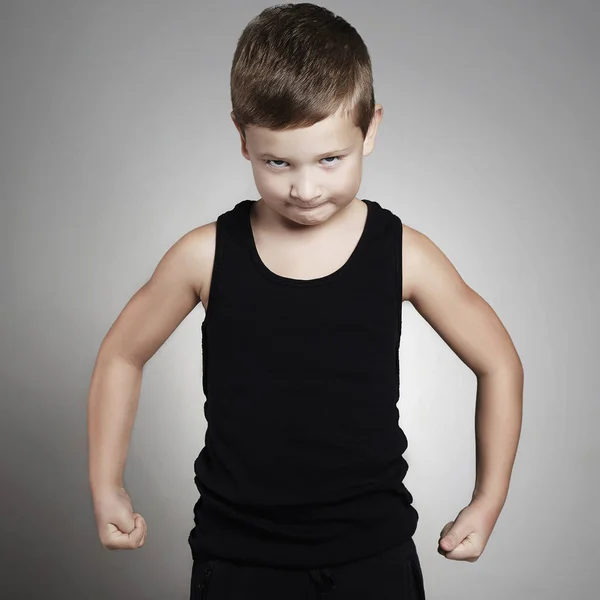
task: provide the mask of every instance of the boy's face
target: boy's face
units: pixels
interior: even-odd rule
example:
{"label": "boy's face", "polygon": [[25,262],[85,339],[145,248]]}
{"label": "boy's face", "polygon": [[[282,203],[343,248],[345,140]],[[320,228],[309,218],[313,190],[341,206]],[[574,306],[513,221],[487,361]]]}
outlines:
{"label": "boy's face", "polygon": [[232,119],[240,134],[243,156],[251,162],[256,186],[265,204],[282,217],[282,224],[292,225],[315,225],[324,222],[351,203],[356,197],[362,178],[362,159],[372,152],[377,129],[383,114],[382,105],[376,105],[373,119],[364,142],[361,130],[339,114],[334,115],[310,127],[284,131],[274,131],[266,128],[251,126],[246,128],[245,141],[232,113]]}

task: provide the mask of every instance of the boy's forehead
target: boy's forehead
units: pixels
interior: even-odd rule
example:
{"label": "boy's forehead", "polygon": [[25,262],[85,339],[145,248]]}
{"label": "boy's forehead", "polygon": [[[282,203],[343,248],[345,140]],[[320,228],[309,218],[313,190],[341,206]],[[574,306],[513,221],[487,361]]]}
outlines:
{"label": "boy's forehead", "polygon": [[250,126],[246,129],[247,142],[258,152],[272,152],[285,151],[289,153],[295,150],[301,153],[305,151],[312,153],[326,152],[330,149],[350,147],[362,140],[361,130],[348,119],[337,117],[329,117],[311,126],[278,131],[264,127]]}

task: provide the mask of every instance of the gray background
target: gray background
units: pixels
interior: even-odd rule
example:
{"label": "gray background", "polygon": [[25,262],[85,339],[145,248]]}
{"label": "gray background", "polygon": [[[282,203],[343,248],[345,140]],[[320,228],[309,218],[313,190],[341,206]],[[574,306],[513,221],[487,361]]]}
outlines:
{"label": "gray background", "polygon": [[[270,3],[251,1],[2,1],[0,5],[0,212],[1,544],[2,597],[18,599],[187,598],[192,561],[187,544],[197,494],[193,481],[193,462],[204,443],[201,378],[201,305],[194,310],[146,367],[124,483],[149,527],[147,545],[135,552],[106,552],[97,537],[87,479],[87,391],[99,343],[129,298],[145,282],[168,247],[190,229],[213,220],[244,198],[258,198],[249,163],[241,156],[238,137],[229,117],[229,70],[236,42],[244,25]],[[360,197],[374,199],[431,238],[444,251],[468,283],[492,305],[511,334],[526,371],[523,431],[508,500],[482,557],[475,563],[449,561],[436,553],[439,530],[469,502],[473,486],[475,377],[408,303],[404,303],[400,421],[409,438],[407,483],[421,516],[416,537],[429,599],[596,599],[599,585],[598,353],[599,318],[598,227],[600,3],[596,1],[326,2],[359,30],[372,54],[377,99],[385,110],[374,153],[366,159]]]}

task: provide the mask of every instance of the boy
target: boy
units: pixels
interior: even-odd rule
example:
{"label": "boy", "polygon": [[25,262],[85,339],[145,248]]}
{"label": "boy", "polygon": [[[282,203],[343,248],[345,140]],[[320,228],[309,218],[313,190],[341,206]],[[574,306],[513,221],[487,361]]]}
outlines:
{"label": "boy", "polygon": [[202,327],[204,408],[208,425],[205,446],[194,464],[200,497],[194,509],[195,525],[188,539],[192,553],[191,598],[229,599],[244,598],[311,598],[335,588],[338,600],[425,598],[420,562],[412,537],[419,521],[410,493],[402,483],[408,467],[402,456],[408,443],[398,421],[401,303],[408,299],[477,376],[477,477],[471,503],[441,531],[438,551],[449,559],[475,561],[481,555],[504,503],[520,434],[523,369],[510,337],[490,306],[464,282],[443,253],[429,240],[375,201],[358,199],[363,157],[371,154],[383,110],[374,101],[370,56],[356,29],[327,10],[309,3],[269,7],[248,24],[239,40],[231,72],[232,119],[240,135],[242,154],[251,164],[260,199],[242,201],[215,221],[190,231],[169,249],[150,279],[130,300],[102,343],[91,382],[89,405],[90,479],[100,539],[108,550],[142,547],[148,531],[121,484],[144,366],[199,301],[207,312]]}

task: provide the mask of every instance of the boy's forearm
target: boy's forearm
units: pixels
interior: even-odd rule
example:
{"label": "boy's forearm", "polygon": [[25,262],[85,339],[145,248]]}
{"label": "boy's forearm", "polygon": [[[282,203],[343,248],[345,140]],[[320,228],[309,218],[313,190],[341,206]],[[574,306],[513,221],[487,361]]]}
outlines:
{"label": "boy's forearm", "polygon": [[98,355],[92,376],[89,393],[88,404],[89,483],[93,490],[109,486],[122,486],[124,469],[133,426],[138,406],[142,377],[142,368],[132,364],[121,358],[105,355],[101,350]]}
{"label": "boy's forearm", "polygon": [[507,495],[521,430],[524,374],[520,364],[510,367],[500,368],[495,372],[478,376],[475,418],[476,453],[476,480],[473,495],[473,501],[482,502],[498,515],[502,509]]}

